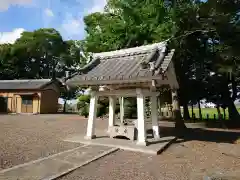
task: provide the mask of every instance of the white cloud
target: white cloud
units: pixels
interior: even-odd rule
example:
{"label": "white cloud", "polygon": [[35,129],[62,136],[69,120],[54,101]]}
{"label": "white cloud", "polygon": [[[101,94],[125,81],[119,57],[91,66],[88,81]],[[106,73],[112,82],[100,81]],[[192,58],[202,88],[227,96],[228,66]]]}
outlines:
{"label": "white cloud", "polygon": [[8,10],[9,6],[14,5],[24,5],[31,4],[32,2],[32,0],[0,0],[0,12],[3,11],[4,11]]}
{"label": "white cloud", "polygon": [[93,4],[87,11],[88,14],[96,12],[103,12],[104,10],[105,5],[107,4],[107,0],[93,0]]}
{"label": "white cloud", "polygon": [[44,11],[44,14],[49,17],[54,17],[54,14],[52,10],[48,8],[47,7]]}
{"label": "white cloud", "polygon": [[15,42],[16,40],[16,39],[20,38],[22,33],[24,30],[23,28],[18,28],[16,29],[15,29],[11,32],[3,32],[1,33],[0,31],[0,44],[8,43],[12,43],[11,44]]}
{"label": "white cloud", "polygon": [[[73,39],[77,37],[80,38],[84,38],[85,33],[84,28],[83,16],[96,12],[103,12],[105,7],[107,3],[107,0],[91,0],[93,1],[91,6],[88,8],[84,10],[84,12],[77,13],[79,14],[75,16],[74,17],[75,13],[71,12],[68,10],[66,13],[60,28],[60,32],[64,35],[63,36],[67,37],[67,39]],[[79,4],[80,2],[82,0],[79,0]]]}
{"label": "white cloud", "polygon": [[74,17],[72,14],[68,13],[67,14],[64,19],[62,24],[60,30],[61,31],[66,35],[69,40],[70,38],[71,40],[72,36],[76,36],[81,35],[83,27],[83,25],[82,18],[78,17]]}

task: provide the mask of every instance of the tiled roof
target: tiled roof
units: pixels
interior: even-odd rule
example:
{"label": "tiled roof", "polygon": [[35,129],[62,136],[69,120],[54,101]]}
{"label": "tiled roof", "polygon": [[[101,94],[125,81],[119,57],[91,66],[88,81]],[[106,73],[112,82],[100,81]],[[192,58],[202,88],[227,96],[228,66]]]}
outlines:
{"label": "tiled roof", "polygon": [[44,86],[51,82],[51,79],[27,79],[23,80],[0,80],[0,90],[16,90],[27,89],[31,90],[40,89]]}
{"label": "tiled roof", "polygon": [[98,53],[94,54],[92,62],[82,69],[80,70],[78,74],[67,80],[67,85],[93,85],[112,84],[115,82],[124,81],[128,83],[135,82],[139,82],[150,81],[156,77],[160,77],[162,73],[166,71],[174,53],[174,50],[167,50],[167,41],[150,45],[108,52]]}

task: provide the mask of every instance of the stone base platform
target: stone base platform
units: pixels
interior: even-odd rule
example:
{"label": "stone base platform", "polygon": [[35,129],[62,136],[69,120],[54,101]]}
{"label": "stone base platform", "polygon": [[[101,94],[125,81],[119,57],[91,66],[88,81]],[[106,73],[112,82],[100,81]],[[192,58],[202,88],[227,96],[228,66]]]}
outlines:
{"label": "stone base platform", "polygon": [[137,135],[137,131],[135,127],[136,126],[126,125],[123,126],[119,125],[121,126],[117,126],[109,127],[108,129],[108,133],[111,138],[118,137],[116,136],[121,136],[126,137],[133,141],[138,137],[136,137]]}
{"label": "stone base platform", "polygon": [[63,141],[65,141],[79,143],[90,145],[97,145],[110,147],[119,148],[125,150],[133,151],[138,152],[146,153],[148,154],[155,155],[159,154],[167,148],[172,142],[176,140],[176,137],[171,136],[167,137],[163,137],[157,140],[153,139],[148,139],[148,145],[146,146],[140,146],[136,144],[136,141],[134,141],[123,139],[111,138],[108,136],[98,136],[94,139],[88,140],[85,139],[83,134],[79,134],[68,138]]}

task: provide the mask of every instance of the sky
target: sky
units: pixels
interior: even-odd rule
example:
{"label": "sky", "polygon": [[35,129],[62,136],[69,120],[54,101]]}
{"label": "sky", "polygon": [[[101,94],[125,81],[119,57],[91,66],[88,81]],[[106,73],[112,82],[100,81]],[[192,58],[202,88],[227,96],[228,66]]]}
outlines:
{"label": "sky", "polygon": [[66,41],[68,39],[73,39],[78,40],[83,39],[85,35],[83,17],[88,14],[95,12],[102,12],[107,0],[0,0],[0,44],[5,43],[14,43],[16,39],[20,37],[23,31],[32,31],[39,28],[54,28],[58,30]]}

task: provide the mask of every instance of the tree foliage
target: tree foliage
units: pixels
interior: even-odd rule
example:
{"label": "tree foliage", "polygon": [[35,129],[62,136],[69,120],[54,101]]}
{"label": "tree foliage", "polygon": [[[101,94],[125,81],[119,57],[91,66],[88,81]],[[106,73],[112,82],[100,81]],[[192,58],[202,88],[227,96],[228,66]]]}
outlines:
{"label": "tree foliage", "polygon": [[59,32],[54,29],[39,29],[32,32],[23,32],[21,37],[12,45],[8,44],[4,44],[0,46],[1,70],[1,79],[15,79],[23,78],[27,79],[44,78],[59,78],[63,77],[66,70],[72,71],[76,71],[77,66],[82,66],[87,62],[80,54],[79,42],[74,40],[66,41],[63,40]]}
{"label": "tree foliage", "polygon": [[180,86],[179,93],[180,104],[184,107],[184,118],[189,119],[188,105],[197,103],[202,99],[206,99],[210,102],[213,102],[222,107],[228,109],[230,119],[235,120],[239,119],[239,115],[233,102],[238,99],[240,87],[240,75],[239,71],[240,57],[239,45],[240,39],[240,2],[235,0],[171,0],[109,0],[103,12],[92,13],[84,18],[85,28],[87,35],[83,41],[64,41],[59,33],[53,29],[41,29],[31,32],[24,32],[22,36],[13,44],[8,44],[0,45],[0,79],[27,78],[52,78],[64,76],[64,71],[68,70],[73,72],[86,63],[90,53],[101,52],[133,47],[161,41],[169,39],[170,47],[175,49],[174,62],[178,81]]}
{"label": "tree foliage", "polygon": [[[64,41],[60,33],[54,29],[39,29],[32,32],[23,32],[21,37],[13,44],[4,44],[0,45],[0,79],[40,79],[47,78],[45,79],[64,78],[66,70],[71,73],[76,72],[78,68],[83,66],[86,62],[86,58],[83,57],[80,52],[82,42],[74,40]],[[64,107],[64,112],[65,110],[67,100],[75,98],[79,90],[76,89],[72,89],[70,90],[61,92],[61,97],[65,100]]]}
{"label": "tree foliage", "polygon": [[240,5],[239,1],[213,0],[202,1],[194,0],[181,0],[167,1],[161,0],[157,1],[153,0],[144,1],[140,0],[109,0],[104,13],[94,13],[85,17],[87,36],[84,42],[87,50],[93,52],[98,52],[107,51],[137,46],[169,39],[171,47],[177,50],[174,59],[177,77],[180,87],[179,92],[181,105],[183,105],[185,118],[189,118],[188,107],[189,103],[197,104],[202,98],[228,108],[230,117],[237,120],[239,116],[233,103],[237,98],[239,82],[239,52],[238,48],[240,23],[239,19],[240,13]]}

